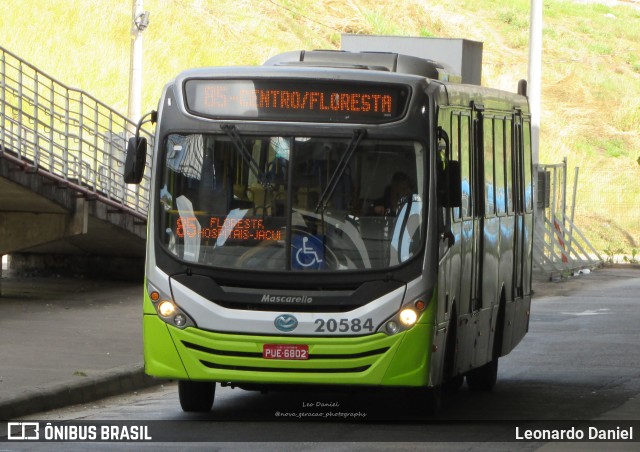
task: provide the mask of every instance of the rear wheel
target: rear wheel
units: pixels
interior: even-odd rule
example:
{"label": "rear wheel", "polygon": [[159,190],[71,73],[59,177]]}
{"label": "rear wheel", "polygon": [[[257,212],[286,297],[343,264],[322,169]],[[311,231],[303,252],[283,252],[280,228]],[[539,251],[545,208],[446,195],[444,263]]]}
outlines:
{"label": "rear wheel", "polygon": [[186,381],[182,380],[178,382],[179,398],[182,409],[186,412],[207,412],[211,410],[213,404],[215,393],[215,382]]}

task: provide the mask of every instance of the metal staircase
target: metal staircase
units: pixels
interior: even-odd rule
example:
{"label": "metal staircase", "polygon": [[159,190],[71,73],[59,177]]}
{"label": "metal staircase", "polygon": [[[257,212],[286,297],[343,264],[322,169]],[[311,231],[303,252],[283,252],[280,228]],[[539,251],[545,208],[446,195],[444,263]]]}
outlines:
{"label": "metal staircase", "polygon": [[[8,51],[0,47],[0,158],[22,171],[36,173],[50,180],[52,184],[72,190],[79,196],[106,204],[109,208],[128,213],[142,221],[146,221],[148,207],[150,172],[148,167],[141,185],[126,185],[122,176],[127,138],[132,135],[135,125],[125,117],[85,92],[67,86]],[[141,134],[147,136],[150,157],[153,144],[153,135],[144,129]]]}

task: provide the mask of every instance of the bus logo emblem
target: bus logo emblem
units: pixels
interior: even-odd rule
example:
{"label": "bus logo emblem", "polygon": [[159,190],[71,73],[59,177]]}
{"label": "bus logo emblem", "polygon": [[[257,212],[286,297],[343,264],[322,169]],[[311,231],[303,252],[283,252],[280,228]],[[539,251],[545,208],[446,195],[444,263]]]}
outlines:
{"label": "bus logo emblem", "polygon": [[284,314],[277,317],[274,322],[275,327],[279,330],[285,332],[289,332],[294,330],[298,325],[298,321],[295,316],[288,314]]}

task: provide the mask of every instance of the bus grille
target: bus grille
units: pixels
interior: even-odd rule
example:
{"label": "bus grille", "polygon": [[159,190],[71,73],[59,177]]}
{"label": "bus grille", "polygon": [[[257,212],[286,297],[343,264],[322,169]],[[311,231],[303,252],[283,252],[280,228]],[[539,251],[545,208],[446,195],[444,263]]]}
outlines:
{"label": "bus grille", "polygon": [[225,370],[244,371],[272,372],[305,373],[352,373],[363,372],[370,368],[370,365],[353,368],[275,368],[261,367],[239,366],[230,366],[211,363],[203,360],[200,362],[208,368]]}
{"label": "bus grille", "polygon": [[321,305],[317,304],[309,305],[299,304],[301,305],[288,304],[266,303],[249,303],[227,302],[216,300],[214,303],[227,309],[243,310],[250,311],[292,312],[349,312],[363,306],[360,304],[333,304]]}
{"label": "bus grille", "polygon": [[[182,344],[189,349],[205,353],[211,356],[209,359],[200,359],[201,364],[209,368],[214,369],[242,371],[277,372],[312,373],[342,373],[347,372],[352,373],[363,372],[370,368],[370,365],[359,366],[355,367],[321,368],[281,367],[248,366],[228,365],[215,362],[215,357],[224,357],[253,358],[258,359],[263,363],[262,358],[262,354],[257,352],[250,352],[232,351],[215,349],[196,344],[188,341],[182,340]],[[389,350],[389,346],[359,353],[337,354],[310,354],[307,362],[315,360],[347,360],[378,356],[383,354]]]}

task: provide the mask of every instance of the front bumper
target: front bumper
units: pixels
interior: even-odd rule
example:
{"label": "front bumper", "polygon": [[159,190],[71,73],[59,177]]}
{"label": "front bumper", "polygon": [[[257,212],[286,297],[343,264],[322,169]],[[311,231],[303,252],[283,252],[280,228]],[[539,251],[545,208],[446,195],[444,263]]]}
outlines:
{"label": "front bumper", "polygon": [[[408,330],[392,336],[381,333],[355,337],[330,337],[258,336],[211,332],[193,328],[179,329],[165,323],[155,315],[144,315],[144,341],[145,369],[148,374],[156,377],[237,383],[272,384],[367,385],[400,386],[423,386],[427,384],[434,325],[418,323]],[[309,360],[288,360],[266,359],[262,357],[263,344],[306,344],[309,348]]]}

